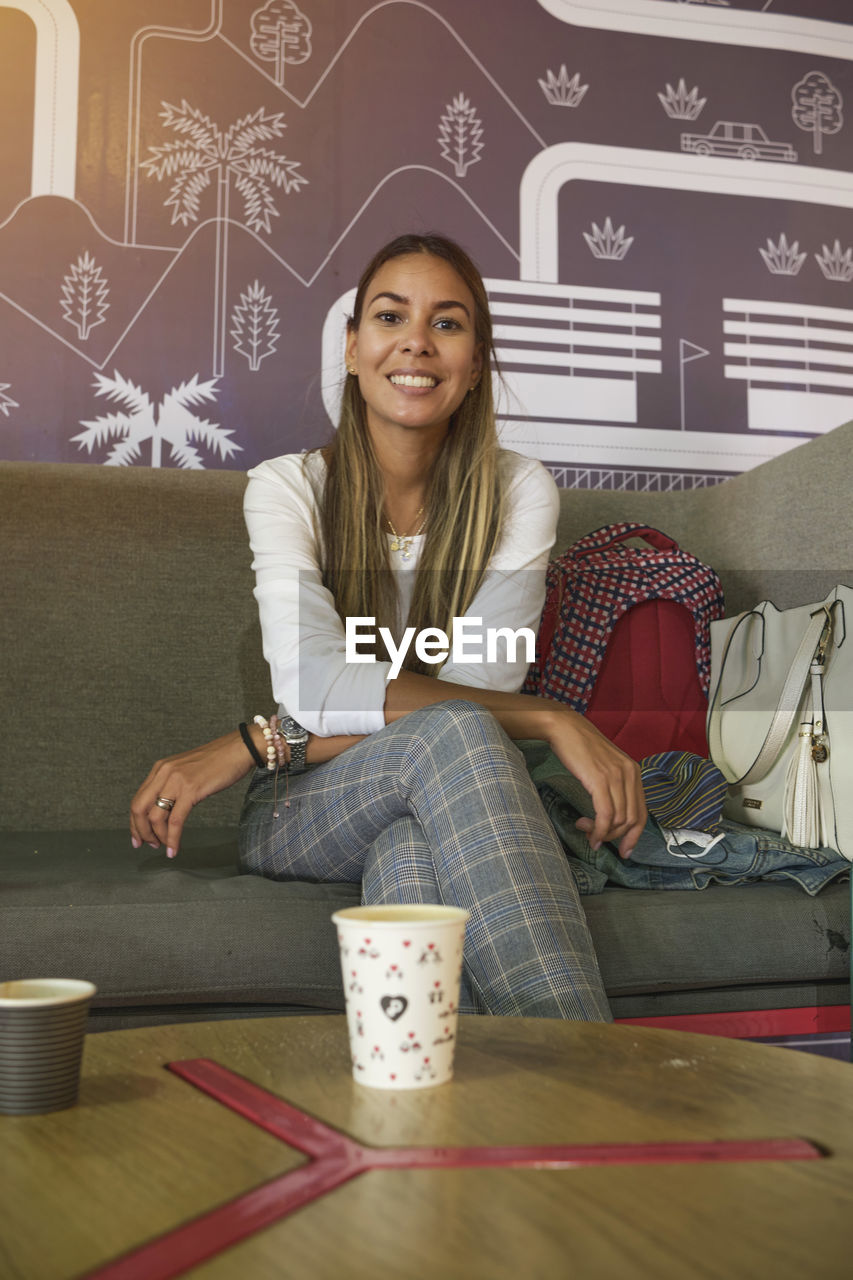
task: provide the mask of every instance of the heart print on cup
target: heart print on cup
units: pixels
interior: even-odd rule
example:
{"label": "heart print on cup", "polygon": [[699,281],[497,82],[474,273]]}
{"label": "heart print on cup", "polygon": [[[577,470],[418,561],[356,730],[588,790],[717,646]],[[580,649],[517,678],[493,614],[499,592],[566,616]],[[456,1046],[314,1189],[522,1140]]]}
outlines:
{"label": "heart print on cup", "polygon": [[384,905],[343,909],[331,916],[337,928],[354,1079],[361,1084],[384,1089],[423,1088],[443,1083],[452,1078],[465,926],[470,914],[461,908],[426,905]]}

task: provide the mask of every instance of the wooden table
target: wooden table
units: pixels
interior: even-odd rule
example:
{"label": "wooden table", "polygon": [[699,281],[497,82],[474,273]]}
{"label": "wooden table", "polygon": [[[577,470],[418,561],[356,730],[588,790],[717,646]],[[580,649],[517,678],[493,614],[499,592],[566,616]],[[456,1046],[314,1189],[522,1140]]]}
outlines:
{"label": "wooden table", "polygon": [[[848,1277],[853,1267],[853,1067],[805,1053],[679,1032],[531,1019],[462,1018],[454,1082],[434,1089],[394,1093],[371,1091],[351,1081],[343,1017],[305,1017],[188,1024],[88,1036],[79,1106],[43,1117],[0,1117],[0,1275],[5,1280],[61,1280],[97,1272],[154,1280],[155,1275],[188,1274],[205,1279],[380,1280],[384,1277],[553,1278],[572,1275],[580,1280],[722,1278]],[[452,1167],[371,1169],[354,1177],[188,1271],[173,1259],[181,1225],[300,1167],[330,1171],[164,1067],[168,1061],[208,1058],[372,1148],[553,1144],[634,1144],[807,1138],[831,1153],[820,1159],[596,1164],[568,1168]],[[106,1264],[168,1232],[156,1256],[131,1258],[123,1272]],[[187,1230],[209,1244],[232,1211]],[[243,1203],[269,1207],[287,1184],[286,1178]],[[155,1269],[167,1254],[172,1269]]]}

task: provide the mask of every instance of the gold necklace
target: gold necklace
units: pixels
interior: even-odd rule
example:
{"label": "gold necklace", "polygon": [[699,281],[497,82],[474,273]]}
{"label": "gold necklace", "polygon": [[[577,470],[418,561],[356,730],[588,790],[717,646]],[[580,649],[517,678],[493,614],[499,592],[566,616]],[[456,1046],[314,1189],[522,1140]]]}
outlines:
{"label": "gold necklace", "polygon": [[[415,533],[405,536],[398,534],[388,516],[385,516],[393,538],[390,547],[391,552],[400,552],[402,560],[407,561],[411,559],[411,546],[413,539],[421,534],[426,522],[426,517],[421,523]],[[424,510],[423,505],[416,514],[415,519],[422,515]]]}

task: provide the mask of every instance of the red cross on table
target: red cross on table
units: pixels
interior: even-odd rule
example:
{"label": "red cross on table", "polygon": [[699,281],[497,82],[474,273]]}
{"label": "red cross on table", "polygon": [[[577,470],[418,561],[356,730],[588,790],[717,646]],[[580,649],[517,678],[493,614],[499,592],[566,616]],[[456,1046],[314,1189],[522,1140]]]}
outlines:
{"label": "red cross on table", "polygon": [[593,1165],[809,1159],[820,1158],[822,1153],[805,1139],[790,1139],[565,1145],[442,1147],[373,1147],[359,1142],[211,1060],[202,1058],[167,1063],[170,1070],[258,1126],[311,1158],[307,1163],[265,1183],[151,1241],[88,1274],[85,1280],[171,1280],[355,1177],[372,1170],[483,1167],[567,1169]]}

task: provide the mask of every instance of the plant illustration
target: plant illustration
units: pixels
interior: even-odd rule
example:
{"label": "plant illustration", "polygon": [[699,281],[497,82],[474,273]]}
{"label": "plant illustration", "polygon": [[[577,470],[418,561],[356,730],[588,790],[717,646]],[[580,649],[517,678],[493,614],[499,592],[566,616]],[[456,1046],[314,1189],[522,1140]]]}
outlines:
{"label": "plant illustration", "polygon": [[812,71],[796,84],[791,92],[792,102],[792,118],[799,128],[812,134],[815,154],[822,154],[822,136],[836,134],[843,125],[843,101],[841,93],[824,74],[818,71]]}
{"label": "plant illustration", "polygon": [[698,86],[694,86],[688,93],[685,80],[680,78],[676,90],[667,82],[665,93],[658,92],[658,97],[665,112],[670,118],[691,121],[696,120],[707,102],[706,98],[700,98]]}
{"label": "plant illustration", "polygon": [[311,40],[312,27],[309,20],[292,0],[269,0],[266,4],[252,15],[250,45],[252,51],[260,61],[275,62],[275,81],[281,87],[285,86],[285,65],[300,65],[309,59],[312,51]]}
{"label": "plant illustration", "polygon": [[599,228],[597,224],[593,221],[591,233],[582,233],[591,252],[596,258],[614,260],[618,261],[624,259],[633,242],[634,237],[626,237],[624,224],[615,231],[608,215],[603,228]]}
{"label": "plant illustration", "polygon": [[4,383],[0,383],[0,411],[4,416],[8,417],[12,408],[20,407],[18,403],[9,396],[5,394],[10,388],[11,384]]}
{"label": "plant illustration", "polygon": [[825,278],[840,283],[849,283],[853,278],[853,247],[849,247],[842,253],[840,242],[837,238],[831,251],[824,243],[821,255],[815,254],[814,256]]}
{"label": "plant illustration", "polygon": [[471,166],[480,160],[483,146],[482,137],[482,125],[465,94],[459,93],[447,107],[440,121],[439,142],[442,157],[453,164],[455,175],[460,178],[464,177]]}
{"label": "plant illustration", "polygon": [[233,308],[231,320],[234,350],[245,356],[253,373],[258,370],[263,359],[275,352],[280,335],[278,331],[279,314],[271,298],[256,279],[241,295],[240,303]]}
{"label": "plant illustration", "polygon": [[85,430],[70,439],[91,454],[95,446],[115,441],[103,465],[128,466],[140,460],[142,443],[151,442],[151,468],[161,467],[163,443],[170,445],[170,459],[179,467],[187,469],[205,469],[195,443],[199,443],[225,460],[242,449],[229,438],[234,432],[196,416],[192,411],[195,406],[217,399],[216,379],[199,383],[197,375],[169,391],[154,411],[150,397],[116,370],[113,378],[97,373],[94,384],[96,393],[122,406],[119,411],[109,413],[90,421],[80,421]]}
{"label": "plant illustration", "polygon": [[587,91],[589,86],[580,84],[580,75],[576,72],[570,79],[565,64],[561,64],[559,75],[555,75],[549,68],[546,74],[546,79],[539,79],[538,82],[546,98],[551,105],[575,108],[579,105]]}
{"label": "plant illustration", "polygon": [[781,233],[778,244],[774,244],[770,238],[767,239],[767,249],[759,248],[760,253],[769,271],[774,274],[794,276],[798,274],[807,255],[805,251],[799,252],[799,244],[796,239],[789,247],[785,234]]}
{"label": "plant illustration", "polygon": [[75,327],[80,341],[86,341],[92,328],[103,323],[110,304],[107,300],[109,289],[100,267],[87,249],[73,264],[63,280],[61,304],[64,319]]}
{"label": "plant illustration", "polygon": [[286,126],[281,113],[267,113],[263,107],[235,122],[224,132],[207,116],[183,101],[180,109],[164,102],[161,117],[165,125],[181,135],[180,140],[148,148],[152,155],[140,166],[159,181],[169,177],[173,181],[164,206],[172,208],[172,223],[180,222],[184,226],[198,220],[201,194],[216,180],[217,259],[215,281],[213,372],[215,379],[223,375],[227,300],[226,295],[226,273],[228,254],[230,184],[232,180],[243,201],[243,221],[253,231],[270,233],[272,218],[279,216],[275,200],[276,188],[287,194],[298,190],[309,181],[299,172],[299,162],[291,161],[263,144],[281,136]]}

